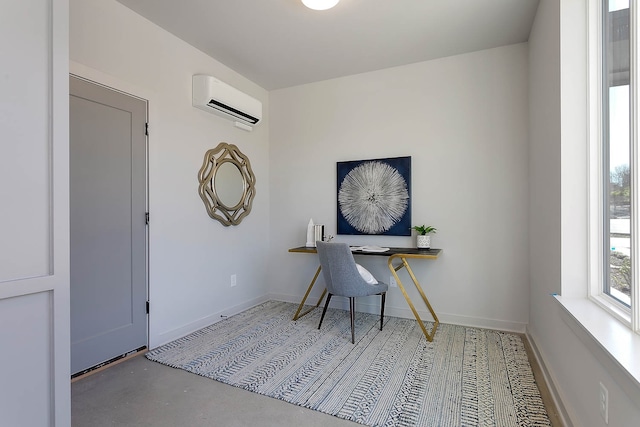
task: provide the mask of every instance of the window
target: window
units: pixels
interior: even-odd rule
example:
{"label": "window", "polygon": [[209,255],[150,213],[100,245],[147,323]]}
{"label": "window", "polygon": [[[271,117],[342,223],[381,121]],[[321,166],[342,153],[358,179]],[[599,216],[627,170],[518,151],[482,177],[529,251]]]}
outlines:
{"label": "window", "polygon": [[639,107],[636,91],[636,74],[635,54],[632,50],[637,30],[635,24],[635,3],[628,0],[594,0],[590,12],[590,32],[591,138],[590,189],[591,199],[591,262],[599,268],[592,268],[590,294],[593,299],[637,331],[640,325],[637,298],[640,280],[638,275],[640,257],[637,244],[640,231],[636,225],[640,219],[640,211],[638,201],[640,182],[636,129]]}
{"label": "window", "polygon": [[627,307],[631,306],[630,294],[632,281],[631,274],[631,201],[630,160],[631,146],[630,87],[629,0],[610,0],[604,2],[603,25],[603,56],[602,60],[603,72],[603,106],[602,110],[603,132],[603,167],[606,191],[604,195],[609,212],[609,217],[605,224],[605,240],[609,242],[604,248],[604,255],[610,261],[605,263],[603,286],[603,293]]}

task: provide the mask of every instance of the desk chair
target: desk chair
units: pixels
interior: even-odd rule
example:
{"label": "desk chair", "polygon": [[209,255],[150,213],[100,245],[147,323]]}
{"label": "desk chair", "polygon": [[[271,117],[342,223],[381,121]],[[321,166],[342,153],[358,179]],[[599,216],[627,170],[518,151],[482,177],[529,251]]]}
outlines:
{"label": "desk chair", "polygon": [[320,328],[328,307],[330,300],[333,295],[348,297],[350,301],[350,315],[351,321],[352,343],[355,343],[354,321],[355,317],[355,297],[378,295],[382,296],[381,308],[380,329],[382,331],[386,293],[388,287],[387,283],[370,284],[365,281],[359,272],[352,253],[347,243],[332,243],[317,241],[316,247],[326,284],[328,294],[318,328]]}

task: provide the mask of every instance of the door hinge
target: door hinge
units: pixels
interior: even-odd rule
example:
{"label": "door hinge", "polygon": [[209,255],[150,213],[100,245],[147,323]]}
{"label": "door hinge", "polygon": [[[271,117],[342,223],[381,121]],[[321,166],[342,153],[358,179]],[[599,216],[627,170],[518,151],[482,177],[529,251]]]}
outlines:
{"label": "door hinge", "polygon": [[149,314],[150,310],[150,305],[149,301],[146,301],[146,314]]}
{"label": "door hinge", "polygon": [[149,212],[146,212],[145,215],[145,222],[148,226],[149,222]]}
{"label": "door hinge", "polygon": [[149,134],[149,124],[147,123],[145,123],[145,135],[148,136]]}

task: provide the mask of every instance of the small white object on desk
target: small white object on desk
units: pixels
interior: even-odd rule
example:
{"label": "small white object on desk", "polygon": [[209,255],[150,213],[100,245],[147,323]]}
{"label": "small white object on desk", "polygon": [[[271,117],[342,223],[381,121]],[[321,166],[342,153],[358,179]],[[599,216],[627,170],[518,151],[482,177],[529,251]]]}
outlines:
{"label": "small white object on desk", "polygon": [[308,247],[314,247],[316,246],[314,238],[315,238],[315,229],[313,219],[310,219],[310,220],[307,227],[307,240],[305,246]]}
{"label": "small white object on desk", "polygon": [[385,252],[389,250],[390,248],[381,247],[373,245],[366,245],[364,246],[351,246],[350,248],[352,252],[356,251],[369,252]]}

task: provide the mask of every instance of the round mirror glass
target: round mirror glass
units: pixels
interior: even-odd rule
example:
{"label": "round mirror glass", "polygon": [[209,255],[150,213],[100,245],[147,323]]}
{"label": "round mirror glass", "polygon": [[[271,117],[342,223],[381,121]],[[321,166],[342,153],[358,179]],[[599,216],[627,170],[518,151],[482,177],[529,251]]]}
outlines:
{"label": "round mirror glass", "polygon": [[227,161],[220,164],[215,174],[213,184],[217,198],[224,206],[231,208],[241,203],[244,193],[244,180],[241,172],[236,164]]}

